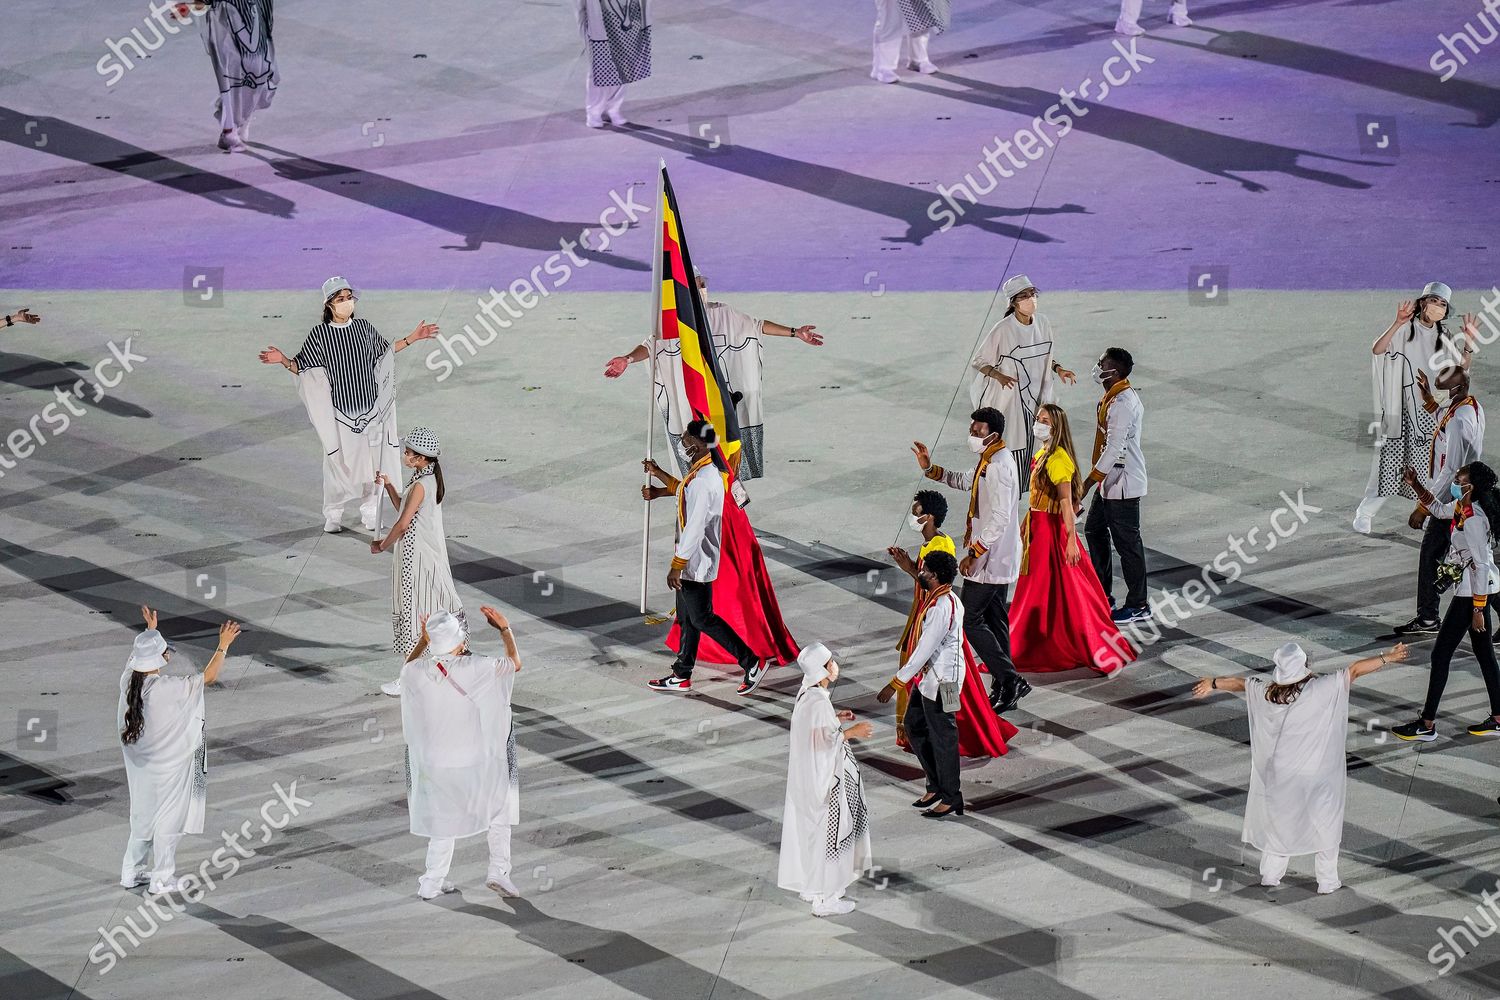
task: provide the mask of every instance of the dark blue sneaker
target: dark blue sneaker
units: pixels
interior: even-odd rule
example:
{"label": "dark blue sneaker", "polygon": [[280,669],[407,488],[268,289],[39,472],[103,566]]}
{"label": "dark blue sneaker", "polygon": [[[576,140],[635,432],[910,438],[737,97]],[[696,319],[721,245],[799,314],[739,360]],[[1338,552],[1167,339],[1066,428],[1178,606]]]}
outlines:
{"label": "dark blue sneaker", "polygon": [[1122,606],[1112,612],[1111,617],[1114,623],[1119,625],[1148,620],[1153,616],[1146,606]]}

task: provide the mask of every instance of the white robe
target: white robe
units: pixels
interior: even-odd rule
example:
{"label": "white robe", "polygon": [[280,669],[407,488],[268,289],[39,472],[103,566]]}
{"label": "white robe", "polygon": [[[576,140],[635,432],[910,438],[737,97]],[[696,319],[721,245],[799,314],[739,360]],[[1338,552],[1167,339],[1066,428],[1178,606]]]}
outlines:
{"label": "white robe", "polygon": [[[1035,313],[1031,325],[1022,324],[1013,314],[996,323],[983,340],[971,363],[975,373],[971,388],[971,400],[975,408],[994,407],[1005,417],[1005,440],[1010,451],[1023,450],[1028,456],[1035,451],[1031,427],[1040,404],[1055,403],[1055,389],[1052,369],[1053,332],[1050,322],[1041,313]],[[1003,373],[1018,380],[1016,385],[1007,388],[979,371],[986,366],[996,367]]]}
{"label": "white robe", "polygon": [[319,366],[301,372],[296,379],[299,394],[320,441],[324,454],[323,471],[324,477],[323,504],[325,516],[337,517],[347,503],[359,500],[365,509],[373,511],[382,497],[373,484],[376,471],[384,473],[389,481],[399,483],[401,479],[400,443],[394,405],[394,350],[386,350],[377,367],[378,401],[368,423],[354,424],[334,407],[326,368]]}
{"label": "white robe", "polygon": [[1269,679],[1256,677],[1246,679],[1245,696],[1249,712],[1252,764],[1242,840],[1266,853],[1292,856],[1337,849],[1341,841],[1345,804],[1346,776],[1345,736],[1347,731],[1350,672],[1346,669],[1313,677],[1291,705],[1275,705],[1264,698]]}
{"label": "white robe", "polygon": [[868,817],[859,770],[826,689],[813,684],[801,690],[792,714],[790,752],[778,875],[778,887],[808,896],[837,897],[869,867],[872,856]]}
{"label": "white robe", "polygon": [[[513,826],[519,819],[519,799],[514,784],[515,760],[511,700],[515,669],[513,660],[477,655],[436,657],[426,656],[406,664],[401,674],[403,731],[407,743],[408,797],[411,834],[433,838],[462,838],[486,832],[496,819]],[[439,662],[447,672],[446,678],[438,666]]]}
{"label": "white robe", "polygon": [[[130,797],[131,838],[138,840],[203,832],[206,797],[206,765],[204,680],[201,672],[185,676],[159,674],[145,678],[143,693],[145,727],[138,742],[122,746]],[[126,707],[126,693],[134,671],[127,669],[122,676],[117,731],[123,730]]]}

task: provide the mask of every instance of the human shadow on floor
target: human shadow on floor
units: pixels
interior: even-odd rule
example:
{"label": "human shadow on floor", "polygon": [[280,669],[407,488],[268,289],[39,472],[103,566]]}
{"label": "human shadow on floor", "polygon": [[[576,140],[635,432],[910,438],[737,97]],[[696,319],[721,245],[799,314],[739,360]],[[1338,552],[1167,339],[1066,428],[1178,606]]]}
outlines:
{"label": "human shadow on floor", "polygon": [[[818,197],[823,200],[894,219],[907,227],[902,235],[884,237],[887,242],[920,245],[928,238],[944,229],[942,216],[948,212],[944,199],[930,191],[736,144],[722,150],[713,150],[704,140],[634,123],[621,130],[653,144],[681,153],[693,162]],[[1086,207],[1070,203],[1055,207],[1001,208],[981,203],[964,205],[964,213],[953,228],[972,227],[1010,239],[1031,243],[1051,243],[1057,240],[1029,226],[1032,215],[1088,214]],[[996,221],[1003,217],[1021,217],[1021,225]]]}
{"label": "human shadow on floor", "polygon": [[[0,141],[72,160],[145,182],[161,185],[183,193],[197,196],[229,208],[242,209],[288,219],[295,213],[295,202],[224,175],[203,170],[83,126],[58,118],[25,114],[12,108],[0,106]],[[0,218],[7,217],[4,210],[0,210]]]}
{"label": "human shadow on floor", "polygon": [[[152,418],[154,413],[138,405],[117,398],[111,394],[114,390],[99,386],[104,394],[96,400],[89,366],[79,361],[66,361],[60,362],[34,356],[10,353],[0,350],[0,384],[7,383],[25,388],[45,391],[64,390],[64,395],[72,394],[77,398],[73,405],[85,409],[96,408],[121,417]],[[57,413],[71,412],[74,418],[83,416],[59,401]],[[76,388],[81,379],[85,383],[79,392]],[[48,402],[57,400],[55,395]]]}
{"label": "human shadow on floor", "polygon": [[[576,242],[585,230],[600,231],[600,223],[554,221],[505,207],[450,194],[357,167],[303,156],[257,142],[252,148],[269,153],[264,159],[279,176],[376,209],[398,215],[459,236],[463,245],[444,245],[446,250],[476,251],[488,243],[548,253],[560,252],[563,239]],[[650,271],[650,264],[608,252],[601,252],[579,245],[574,252],[582,259],[629,271]]]}

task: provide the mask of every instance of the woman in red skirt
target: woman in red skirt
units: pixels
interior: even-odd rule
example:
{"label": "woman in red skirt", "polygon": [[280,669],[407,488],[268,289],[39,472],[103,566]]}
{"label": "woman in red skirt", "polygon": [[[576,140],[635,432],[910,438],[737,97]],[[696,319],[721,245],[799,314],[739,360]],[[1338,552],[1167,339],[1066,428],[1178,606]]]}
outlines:
{"label": "woman in red skirt", "polygon": [[1135,658],[1136,652],[1111,619],[1110,606],[1080,539],[1075,517],[1082,484],[1074,457],[1074,448],[1066,413],[1056,404],[1044,404],[1038,409],[1033,432],[1040,445],[1034,456],[1030,481],[1030,511],[1022,525],[1023,562],[1010,612],[1012,656],[1019,671],[1046,672],[1088,667],[1109,676]]}

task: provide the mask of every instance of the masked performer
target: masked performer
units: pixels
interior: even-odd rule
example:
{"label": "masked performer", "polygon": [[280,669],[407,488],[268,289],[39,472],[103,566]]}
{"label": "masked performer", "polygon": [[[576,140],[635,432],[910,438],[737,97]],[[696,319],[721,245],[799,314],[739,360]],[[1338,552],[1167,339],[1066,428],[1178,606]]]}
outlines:
{"label": "masked performer", "polygon": [[219,95],[214,112],[220,123],[219,148],[226,152],[245,152],[253,113],[271,106],[279,81],[274,44],[272,40],[273,0],[206,0],[208,9],[203,19],[203,39],[212,63]]}
{"label": "masked performer", "polygon": [[652,39],[651,0],[578,0],[577,11],[588,63],[586,78],[586,124],[592,128],[602,128],[606,121],[616,126],[629,124],[622,110],[626,84],[650,78],[652,71]]}

